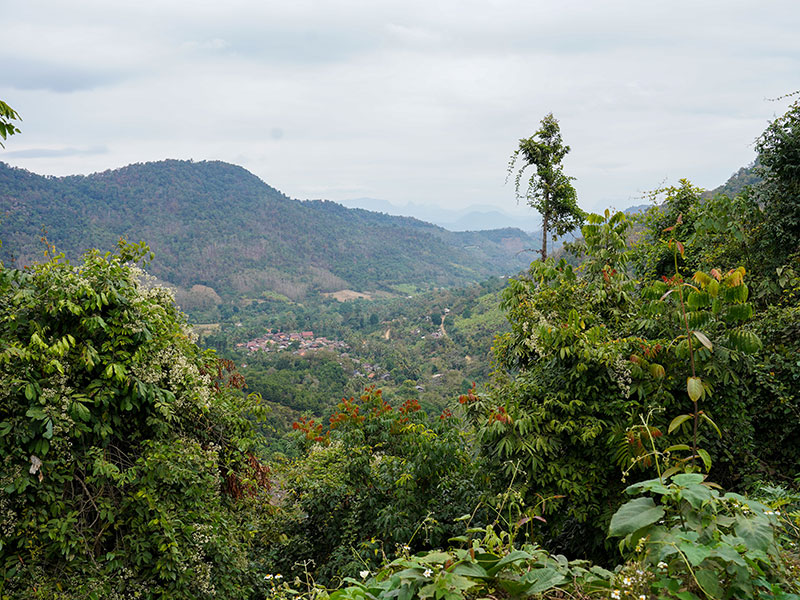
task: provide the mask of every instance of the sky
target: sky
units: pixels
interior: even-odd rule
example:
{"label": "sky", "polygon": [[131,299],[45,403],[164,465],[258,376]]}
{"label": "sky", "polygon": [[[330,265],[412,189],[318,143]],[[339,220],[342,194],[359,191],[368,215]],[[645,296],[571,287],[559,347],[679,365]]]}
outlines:
{"label": "sky", "polygon": [[25,0],[3,10],[3,34],[0,38],[0,97],[22,115],[21,134],[7,140],[0,161],[48,175],[88,174],[134,163],[166,159],[221,160],[241,165],[292,198],[344,200],[368,196],[400,205],[412,203],[458,211],[474,204],[516,210],[513,182],[506,183],[507,161],[521,138],[533,136],[546,113],[553,112],[571,151],[564,160],[564,172],[573,177],[581,207],[594,212],[640,204],[646,191],[687,178],[700,187],[713,188],[754,159],[754,142],[770,121],[784,112],[793,99],[775,99],[800,88],[800,8],[797,0],[544,1],[536,0],[431,1],[179,0]]}

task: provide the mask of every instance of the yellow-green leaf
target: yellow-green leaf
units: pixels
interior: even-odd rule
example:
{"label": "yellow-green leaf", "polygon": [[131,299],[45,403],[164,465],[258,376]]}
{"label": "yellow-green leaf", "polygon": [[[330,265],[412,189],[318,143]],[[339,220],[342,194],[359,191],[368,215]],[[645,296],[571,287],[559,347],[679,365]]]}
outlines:
{"label": "yellow-green leaf", "polygon": [[689,414],[683,414],[674,418],[670,424],[668,428],[668,433],[671,433],[682,424],[693,417]]}
{"label": "yellow-green leaf", "polygon": [[710,455],[705,449],[697,448],[697,453],[703,461],[704,465],[705,465],[706,471],[709,471],[712,463]]}
{"label": "yellow-green leaf", "polygon": [[699,331],[693,331],[694,336],[710,351],[714,350],[711,342],[705,334]]}
{"label": "yellow-green leaf", "polygon": [[718,434],[721,439],[722,437],[721,431],[719,428],[715,423],[705,412],[701,411],[700,416],[714,428]]}
{"label": "yellow-green leaf", "polygon": [[687,391],[690,398],[694,402],[698,401],[702,397],[703,393],[703,387],[701,379],[698,377],[687,377]]}

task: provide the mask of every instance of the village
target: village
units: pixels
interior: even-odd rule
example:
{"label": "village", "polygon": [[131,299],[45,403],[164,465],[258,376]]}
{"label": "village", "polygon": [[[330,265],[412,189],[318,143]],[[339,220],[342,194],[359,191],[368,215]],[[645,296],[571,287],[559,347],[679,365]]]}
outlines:
{"label": "village", "polygon": [[263,336],[246,342],[237,343],[235,347],[245,349],[251,352],[261,351],[268,352],[275,351],[292,350],[301,355],[308,351],[324,349],[336,349],[343,350],[348,347],[344,341],[330,340],[325,337],[314,337],[313,331],[304,331],[302,332],[269,332]]}

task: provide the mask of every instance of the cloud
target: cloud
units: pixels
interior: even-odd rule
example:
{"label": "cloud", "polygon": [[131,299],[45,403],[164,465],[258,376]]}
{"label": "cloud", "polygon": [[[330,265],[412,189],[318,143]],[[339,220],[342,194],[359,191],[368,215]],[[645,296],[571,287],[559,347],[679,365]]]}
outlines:
{"label": "cloud", "polygon": [[103,86],[108,86],[118,82],[123,78],[122,73],[98,69],[83,68],[53,62],[28,59],[19,59],[13,60],[0,58],[4,64],[3,75],[4,85],[19,90],[41,90],[59,93],[66,93],[84,90],[90,90]]}
{"label": "cloud", "polygon": [[6,88],[3,99],[23,115],[22,133],[2,156],[24,167],[60,174],[95,171],[162,158],[218,159],[241,164],[290,196],[341,199],[358,195],[453,208],[475,204],[514,207],[513,185],[504,185],[508,157],[520,138],[532,135],[545,113],[553,111],[572,150],[565,160],[565,170],[575,177],[582,207],[601,211],[609,201],[620,207],[643,191],[685,176],[700,185],[714,186],[753,157],[752,141],[789,103],[764,101],[789,91],[800,69],[800,45],[796,42],[800,13],[793,1],[765,0],[761,4],[732,0],[674,0],[670,3],[611,0],[602,3],[574,0],[440,0],[325,1],[183,0],[110,3],[105,0],[39,0],[22,3],[8,14],[0,44]]}
{"label": "cloud", "polygon": [[1,157],[8,158],[52,158],[101,155],[108,154],[108,148],[104,146],[93,146],[93,147],[81,149],[72,147],[58,148],[33,148],[4,152]]}

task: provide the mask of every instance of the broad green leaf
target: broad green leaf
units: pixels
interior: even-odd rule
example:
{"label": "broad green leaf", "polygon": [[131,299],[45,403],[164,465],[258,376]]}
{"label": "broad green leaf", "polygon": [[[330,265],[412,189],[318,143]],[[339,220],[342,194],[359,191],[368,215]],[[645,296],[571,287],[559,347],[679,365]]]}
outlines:
{"label": "broad green leaf", "polygon": [[672,482],[679,486],[683,487],[687,487],[699,484],[703,482],[706,476],[698,473],[682,473],[676,475],[672,477]]}
{"label": "broad green leaf", "polygon": [[656,363],[652,363],[649,368],[650,373],[654,378],[661,379],[665,376],[665,370],[663,366]]}
{"label": "broad green leaf", "polygon": [[681,542],[678,546],[679,550],[684,554],[692,566],[699,566],[711,553],[711,549],[703,545],[698,545],[688,542]]}
{"label": "broad green leaf", "polygon": [[668,433],[671,433],[682,424],[693,417],[689,414],[683,414],[674,418],[671,422],[668,428]]}
{"label": "broad green leaf", "polygon": [[720,574],[710,569],[701,569],[696,571],[695,572],[695,577],[703,590],[710,598],[721,598],[725,595],[720,584]]}
{"label": "broad green leaf", "polygon": [[488,574],[482,566],[474,562],[458,562],[450,571],[450,572],[465,576],[472,577],[484,578],[488,577]]}
{"label": "broad green leaf", "polygon": [[687,391],[690,398],[694,402],[698,401],[702,397],[703,393],[703,387],[701,379],[698,377],[687,377]]}
{"label": "broad green leaf", "polygon": [[673,466],[666,469],[662,474],[663,479],[667,479],[671,476],[681,471],[681,467],[678,465],[673,465]]}
{"label": "broad green leaf", "polygon": [[420,561],[429,564],[442,564],[454,558],[448,553],[444,552],[438,552],[434,551],[436,552],[431,552],[421,557],[420,556]]}
{"label": "broad green leaf", "polygon": [[530,570],[522,579],[523,582],[531,584],[526,593],[529,595],[538,594],[566,582],[566,577],[553,568],[547,567]]}
{"label": "broad green leaf", "polygon": [[505,566],[521,560],[530,560],[534,558],[530,553],[519,550],[515,550],[502,558],[491,568],[486,571],[491,576],[493,576],[501,570]]}
{"label": "broad green leaf", "polygon": [[765,552],[768,550],[773,541],[773,531],[771,526],[765,517],[753,517],[747,518],[743,517],[738,520],[734,527],[734,531],[738,537],[745,541],[748,550],[759,550]]}
{"label": "broad green leaf", "polygon": [[690,451],[691,449],[690,445],[684,444],[678,444],[670,446],[664,450],[666,451],[664,452],[685,451]]}
{"label": "broad green leaf", "polygon": [[[682,491],[683,498],[691,504],[695,508],[699,508],[713,497],[713,492],[707,486],[700,484],[693,484],[685,487]],[[693,473],[692,475],[697,475]]]}
{"label": "broad green leaf", "polygon": [[402,580],[427,580],[427,578],[422,575],[422,568],[418,566],[419,567],[410,567],[402,570],[396,573],[395,576]]}
{"label": "broad green leaf", "polygon": [[669,493],[669,489],[664,485],[660,479],[656,478],[636,483],[629,486],[624,491],[629,494],[639,493],[643,491],[650,491],[664,495]]}
{"label": "broad green leaf", "polygon": [[496,580],[497,585],[505,592],[504,596],[508,595],[514,598],[520,598],[528,596],[528,589],[530,585],[519,580],[513,579],[500,578]]}
{"label": "broad green leaf", "polygon": [[652,498],[636,498],[623,505],[613,516],[609,528],[609,536],[622,537],[654,523],[662,519],[665,513],[664,509],[660,506],[656,506]]}
{"label": "broad green leaf", "polygon": [[42,409],[38,407],[30,407],[26,412],[26,416],[30,418],[39,420],[43,420],[48,417],[46,415]]}
{"label": "broad green leaf", "polygon": [[83,421],[89,421],[91,417],[90,411],[83,403],[79,402],[73,402],[70,406],[70,411],[74,416]]}
{"label": "broad green leaf", "polygon": [[711,556],[717,556],[728,562],[731,562],[743,567],[747,565],[746,561],[741,556],[732,546],[723,543],[718,545],[712,552]]}

